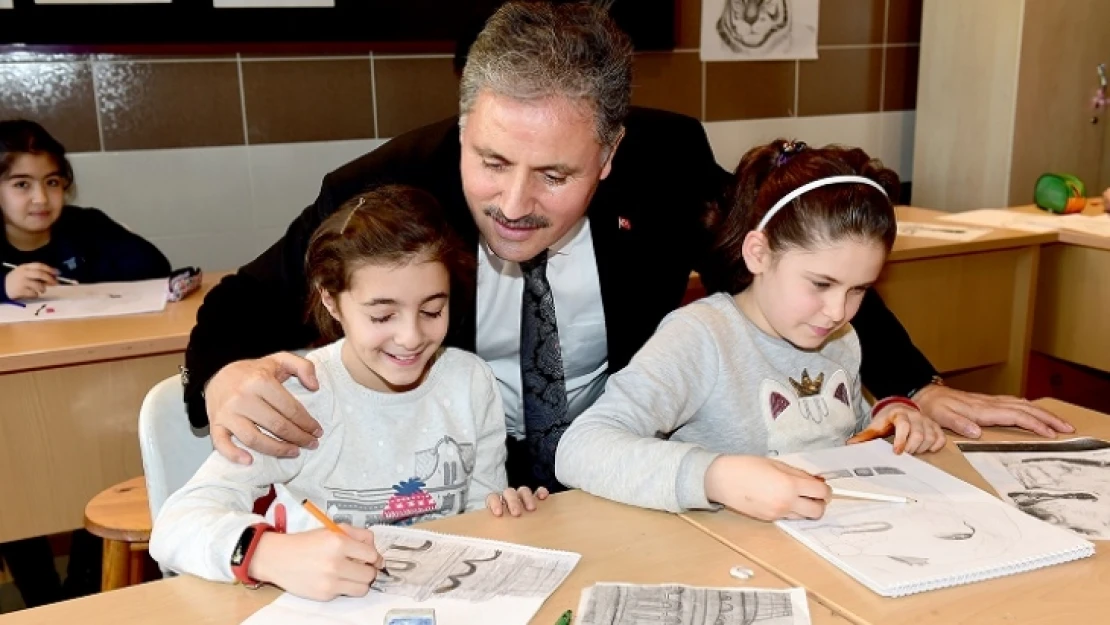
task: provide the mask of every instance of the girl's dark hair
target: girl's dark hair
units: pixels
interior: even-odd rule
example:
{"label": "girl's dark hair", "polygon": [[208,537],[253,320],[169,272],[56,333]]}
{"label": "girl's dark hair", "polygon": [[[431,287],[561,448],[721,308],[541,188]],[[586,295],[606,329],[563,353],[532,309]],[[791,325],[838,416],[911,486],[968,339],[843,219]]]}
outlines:
{"label": "girl's dark hair", "polygon": [[343,336],[342,328],[324,306],[320,291],[326,291],[334,297],[349,288],[353,272],[364,265],[400,265],[415,261],[440,262],[446,267],[451,278],[451,299],[465,298],[473,287],[474,258],[465,248],[446,220],[436,199],[426,191],[404,185],[387,185],[354,196],[321,224],[311,238],[306,256],[306,273],[310,290],[308,315],[314,321],[324,340],[333,341]]}
{"label": "girl's dark hair", "polygon": [[23,154],[45,154],[52,159],[66,183],[65,188],[68,193],[72,191],[74,183],[74,175],[63,145],[52,136],[39,124],[30,120],[19,119],[0,121],[0,179],[4,179],[9,173],[16,158]]}
{"label": "girl's dark hair", "polygon": [[746,235],[755,228],[766,213],[785,195],[809,182],[836,175],[859,175],[877,182],[887,195],[866,184],[838,183],[811,190],[796,198],[777,212],[765,226],[764,231],[773,252],[795,249],[808,249],[847,238],[881,242],[888,254],[893,245],[897,230],[894,208],[900,187],[898,175],[860,149],[833,145],[818,149],[808,148],[804,143],[779,139],[769,144],[751,149],[744,155],[736,169],[733,180],[710,223],[716,231],[702,277],[708,293],[723,291],[734,294],[744,290],[753,280],[743,259],[742,246]]}

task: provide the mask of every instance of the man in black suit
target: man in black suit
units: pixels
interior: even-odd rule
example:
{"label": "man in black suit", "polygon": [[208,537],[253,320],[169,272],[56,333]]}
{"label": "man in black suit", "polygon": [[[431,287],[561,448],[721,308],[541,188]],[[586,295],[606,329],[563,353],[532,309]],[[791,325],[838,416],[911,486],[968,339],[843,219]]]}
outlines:
{"label": "man in black suit", "polygon": [[[551,5],[510,2],[496,12],[471,48],[460,84],[460,116],[410,132],[325,176],[318,198],[293,223],[282,240],[212,290],[200,310],[186,355],[186,398],[194,425],[211,422],[214,445],[225,456],[249,462],[249,455],[235,447],[230,436],[263,453],[295,456],[298,445],[312,447],[319,426],[280,384],[293,374],[311,389],[316,383],[309,362],[278,350],[304,348],[319,336],[304,316],[307,288],[303,263],[308,240],[315,228],[343,202],[366,187],[384,183],[404,183],[424,188],[440,199],[450,222],[478,255],[477,295],[454,307],[449,344],[474,351],[490,363],[501,384],[509,432],[510,484],[559,488],[553,477],[554,446],[566,425],[601,393],[609,373],[621,369],[652,333],[663,316],[681,303],[689,276],[708,247],[707,207],[722,193],[731,176],[716,164],[701,123],[685,116],[631,106],[631,44],[603,11],[584,4]],[[944,425],[969,434],[970,416],[984,424],[1017,424],[1046,433],[1069,426],[1021,401],[964,394],[935,383],[935,371],[874,292],[867,295],[854,322],[863,347],[863,382],[876,396],[915,395],[926,412]],[[280,440],[259,433],[261,425]]]}

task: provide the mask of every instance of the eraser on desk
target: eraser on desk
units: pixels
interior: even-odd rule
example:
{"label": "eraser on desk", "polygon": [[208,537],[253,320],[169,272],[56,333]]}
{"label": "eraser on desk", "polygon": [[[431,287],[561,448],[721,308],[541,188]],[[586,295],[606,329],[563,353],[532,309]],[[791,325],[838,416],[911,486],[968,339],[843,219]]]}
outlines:
{"label": "eraser on desk", "polygon": [[386,614],[383,625],[435,625],[436,622],[434,609],[392,609]]}

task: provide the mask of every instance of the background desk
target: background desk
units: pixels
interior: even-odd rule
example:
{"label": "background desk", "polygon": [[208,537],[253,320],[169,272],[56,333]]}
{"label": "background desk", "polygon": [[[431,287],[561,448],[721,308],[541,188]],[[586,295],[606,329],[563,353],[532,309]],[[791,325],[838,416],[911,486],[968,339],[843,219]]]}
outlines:
{"label": "background desk", "polygon": [[[546,602],[531,623],[552,625],[565,609],[577,609],[581,589],[601,580],[640,583],[674,582],[707,586],[783,588],[788,584],[674,515],[620,505],[573,490],[553,496],[535,513],[519,519],[496,519],[484,511],[418,525],[422,529],[500,540],[546,548],[579,552],[583,557],[568,579]],[[57,623],[80,623],[84,625],[118,625],[156,623],[163,625],[236,625],[281,594],[274,587],[251,591],[238,586],[211,583],[188,577],[177,577],[0,617],[2,625],[53,625]],[[848,621],[811,599],[809,605],[814,625],[848,625]],[[727,574],[732,566],[747,566],[756,573],[749,582],[737,582]]]}
{"label": "background desk", "polygon": [[155,383],[177,372],[203,296],[223,274],[206,275],[203,292],[194,293],[182,302],[169,304],[163,312],[119,317],[0,325],[0,477],[0,503],[0,542],[82,528],[84,506],[93,495],[114,484],[143,473],[137,437],[137,415],[144,396]]}
{"label": "background desk", "polygon": [[[880,597],[845,574],[773,525],[759,522],[729,512],[713,513],[699,512],[682,516],[698,527],[712,533],[739,553],[763,564],[791,583],[805,586],[817,600],[834,608],[854,623],[866,625],[911,622],[917,625],[937,625],[1015,623],[1038,625],[1106,622],[1106,589],[1110,587],[1110,557],[1103,543],[1096,543],[1097,553],[1091,558],[1012,576],[894,599]],[[1046,398],[1037,402],[1076,425],[1080,436],[1110,437],[1110,419],[1105,415]],[[995,493],[950,441],[945,450],[921,457],[925,460],[990,493]],[[992,428],[984,431],[983,440],[1043,440],[1035,435],[1008,429]]]}

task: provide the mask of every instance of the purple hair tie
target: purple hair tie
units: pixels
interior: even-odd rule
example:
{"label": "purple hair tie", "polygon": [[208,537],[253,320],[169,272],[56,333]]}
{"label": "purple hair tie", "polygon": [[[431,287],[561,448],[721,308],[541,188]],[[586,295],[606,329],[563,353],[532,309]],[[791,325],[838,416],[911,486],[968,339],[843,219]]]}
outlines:
{"label": "purple hair tie", "polygon": [[775,160],[775,167],[781,166],[788,161],[794,156],[807,148],[807,144],[802,141],[784,141],[782,147],[782,151]]}

